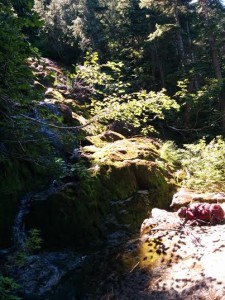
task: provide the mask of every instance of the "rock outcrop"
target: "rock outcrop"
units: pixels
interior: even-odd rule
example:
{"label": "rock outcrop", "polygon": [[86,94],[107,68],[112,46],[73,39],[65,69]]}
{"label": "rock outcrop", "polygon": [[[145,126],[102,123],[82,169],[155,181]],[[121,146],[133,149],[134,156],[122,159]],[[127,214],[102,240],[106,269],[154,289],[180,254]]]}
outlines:
{"label": "rock outcrop", "polygon": [[[109,134],[101,135],[98,137],[89,138],[89,143],[94,143],[81,149],[81,157],[79,161],[73,165],[74,170],[70,179],[71,183],[62,185],[55,193],[38,200],[31,201],[31,212],[27,224],[32,228],[39,228],[46,243],[47,247],[79,245],[90,243],[94,241],[110,241],[114,243],[118,238],[124,238],[128,234],[137,231],[143,219],[147,217],[154,206],[160,208],[169,207],[170,200],[174,189],[170,173],[160,167],[157,163],[159,145],[151,139],[145,138],[138,138],[126,139],[118,134]],[[107,142],[108,139],[113,142]]]}
{"label": "rock outcrop", "polygon": [[[150,217],[144,221],[141,227],[141,234],[140,239],[131,242],[121,250],[120,259],[125,266],[122,272],[115,268],[103,282],[98,294],[105,300],[108,295],[114,299],[127,299],[172,300],[176,299],[181,300],[185,299],[189,300],[198,299],[202,300],[213,299],[225,299],[225,269],[223,265],[225,253],[225,238],[224,234],[225,226],[224,222],[215,226],[188,226],[179,218],[176,212],[168,212],[165,210],[153,209]],[[114,281],[109,279],[114,277]]]}
{"label": "rock outcrop", "polygon": [[[225,249],[224,245],[225,239],[223,234],[225,227],[224,222],[216,226],[193,226],[183,225],[176,213],[171,214],[164,211],[159,215],[155,216],[153,212],[152,218],[142,224],[142,236],[140,250],[141,251],[140,264],[144,267],[154,272],[154,277],[149,286],[149,295],[156,294],[161,295],[162,299],[194,299],[208,299],[210,293],[215,299],[223,299],[225,289],[224,272],[221,268],[222,258],[225,254]],[[149,226],[150,220],[153,225]]]}
{"label": "rock outcrop", "polygon": [[[10,246],[10,241],[14,219],[20,200],[29,192],[36,194],[31,200],[31,211],[25,218],[25,229],[39,228],[47,246],[63,246],[86,243],[100,239],[106,241],[109,237],[113,241],[118,234],[123,236],[138,229],[142,221],[154,206],[162,208],[167,207],[174,189],[171,171],[166,169],[165,165],[158,163],[160,143],[153,139],[141,137],[126,139],[122,134],[110,130],[104,131],[105,126],[87,121],[91,118],[83,103],[70,96],[72,91],[64,75],[64,70],[56,63],[45,58],[38,60],[30,59],[29,63],[36,77],[36,84],[41,89],[40,100],[32,103],[17,106],[18,113],[23,115],[25,123],[30,125],[35,142],[26,143],[26,146],[21,146],[21,151],[27,151],[24,155],[29,162],[21,160],[3,161],[2,175],[0,174],[2,189],[6,195],[1,196],[0,206],[3,212],[0,219],[0,243],[1,247]],[[51,194],[44,194],[36,191],[46,190],[56,178],[59,187]],[[9,214],[5,217],[4,208],[7,204]],[[76,126],[81,126],[83,131],[77,131]],[[75,127],[71,130],[65,130],[66,127]]]}
{"label": "rock outcrop", "polygon": [[197,202],[202,203],[204,202],[209,203],[225,203],[225,193],[221,192],[217,192],[213,193],[214,192],[206,193],[196,193],[195,191],[191,191],[184,188],[182,188],[176,193],[175,193],[172,199],[172,202],[170,206],[173,209],[177,209],[183,206],[185,206],[191,203]]}

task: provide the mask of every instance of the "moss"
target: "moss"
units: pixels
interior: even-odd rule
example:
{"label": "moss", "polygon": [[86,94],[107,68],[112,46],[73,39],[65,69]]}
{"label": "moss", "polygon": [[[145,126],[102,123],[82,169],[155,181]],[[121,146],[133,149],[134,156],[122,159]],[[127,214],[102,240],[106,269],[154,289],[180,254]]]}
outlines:
{"label": "moss", "polygon": [[[92,152],[92,159],[96,162],[109,165],[113,164],[117,161],[132,160],[138,158],[149,160],[153,160],[159,156],[157,148],[152,144],[150,140],[137,138],[135,139],[131,139],[129,140],[125,139],[116,141],[113,143],[101,143],[103,144],[98,143],[97,146],[88,146],[84,147],[84,155]],[[94,139],[93,142],[94,144]]]}
{"label": "moss", "polygon": [[87,243],[92,243],[97,239],[99,240],[103,238],[104,234],[101,228],[101,219],[107,209],[107,191],[104,191],[96,177],[89,181],[88,182],[84,181],[77,186],[77,188],[66,188],[59,192],[49,197],[47,201],[40,201],[32,203],[32,210],[28,221],[30,228],[34,227],[40,229],[43,238],[45,242],[45,247],[64,247],[74,245],[84,245]]}
{"label": "moss", "polygon": [[99,174],[99,177],[102,184],[104,186],[110,191],[112,199],[116,200],[123,199],[127,198],[128,197],[136,192],[138,188],[136,179],[132,166],[129,162],[120,162],[114,165],[105,165],[101,166],[101,170]]}
{"label": "moss", "polygon": [[140,138],[128,140],[118,140],[112,143],[104,142],[101,147],[93,145],[84,147],[83,155],[84,159],[75,164],[74,175],[78,181],[72,186],[66,185],[59,191],[49,197],[44,201],[32,202],[32,211],[29,218],[29,226],[40,229],[44,237],[46,247],[57,247],[88,244],[100,240],[104,241],[108,235],[119,228],[132,232],[139,229],[144,218],[148,217],[150,210],[154,207],[166,208],[171,199],[171,184],[166,178],[165,173],[157,164],[155,160],[158,156],[158,151],[156,146],[148,139],[141,140]]}
{"label": "moss", "polygon": [[10,245],[11,228],[14,218],[18,204],[18,200],[26,184],[24,180],[24,175],[25,171],[23,168],[23,174],[20,174],[20,163],[16,160],[7,160],[1,163],[0,186],[0,244],[1,247],[5,247]]}
{"label": "moss", "polygon": [[49,98],[51,98],[61,102],[65,99],[64,98],[62,94],[62,92],[61,94],[58,90],[51,88],[50,87],[46,93],[46,97]]}
{"label": "moss", "polygon": [[10,246],[11,240],[11,229],[16,213],[18,209],[19,202],[22,196],[27,193],[41,186],[49,180],[50,172],[42,167],[37,166],[28,162],[16,160],[17,159],[9,159],[1,162],[0,167],[1,172],[0,175],[0,247],[6,247]]}

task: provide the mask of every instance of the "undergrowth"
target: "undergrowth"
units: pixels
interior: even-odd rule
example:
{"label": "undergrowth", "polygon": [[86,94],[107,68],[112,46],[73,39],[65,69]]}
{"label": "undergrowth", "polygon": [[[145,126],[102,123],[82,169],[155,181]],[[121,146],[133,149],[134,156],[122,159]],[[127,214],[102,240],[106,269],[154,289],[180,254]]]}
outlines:
{"label": "undergrowth", "polygon": [[181,186],[200,191],[225,191],[225,141],[219,136],[207,143],[205,139],[200,140],[194,144],[187,144],[182,148],[178,148],[173,142],[169,141],[164,144],[161,150],[161,157],[167,162],[175,166],[174,178],[178,184],[182,185]]}

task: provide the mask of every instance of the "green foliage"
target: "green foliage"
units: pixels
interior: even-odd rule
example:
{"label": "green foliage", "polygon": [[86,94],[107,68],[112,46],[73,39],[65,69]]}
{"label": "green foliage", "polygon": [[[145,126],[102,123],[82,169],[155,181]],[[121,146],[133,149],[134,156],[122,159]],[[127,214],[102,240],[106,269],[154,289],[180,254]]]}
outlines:
{"label": "green foliage", "polygon": [[69,169],[69,173],[76,178],[78,178],[80,180],[86,180],[86,181],[90,178],[91,174],[91,173],[87,168],[84,163],[80,162],[82,163],[78,163],[72,164],[71,165]]}
{"label": "green foliage", "polygon": [[177,148],[174,143],[170,142],[164,144],[161,154],[164,159],[170,163],[176,166],[177,169],[183,170],[189,174],[188,178],[187,178],[182,181],[182,185],[195,190],[204,191],[212,190],[213,191],[225,191],[225,164],[224,160],[225,154],[225,141],[220,137],[218,137],[210,141],[212,142],[207,143],[205,139],[201,139],[198,143],[194,144],[188,144],[184,145],[184,148]]}
{"label": "green foliage", "polygon": [[18,251],[20,252],[17,252],[14,258],[14,262],[16,266],[21,267],[22,267],[26,264],[27,260],[28,257],[27,252],[23,251]]}
{"label": "green foliage", "polygon": [[29,233],[28,237],[25,244],[25,248],[27,252],[32,253],[41,249],[41,245],[43,242],[42,238],[40,236],[40,230],[33,228],[35,229],[30,230]]}
{"label": "green foliage", "polygon": [[23,36],[21,32],[21,27],[19,26],[17,16],[14,15],[12,10],[10,7],[4,6],[0,13],[0,39],[1,43],[0,52],[0,80],[2,88],[16,88],[17,83],[20,88],[21,79],[21,75],[27,76],[28,70],[25,65],[25,60],[27,56],[28,48],[28,44],[24,41]]}
{"label": "green foliage", "polygon": [[[74,83],[90,87],[88,88],[94,92],[96,92],[101,93],[100,88],[103,87],[112,80],[112,77],[108,74],[106,72],[102,72],[102,68],[107,65],[100,65],[98,62],[98,55],[96,52],[92,54],[88,52],[87,52],[85,57],[84,58],[85,60],[83,65],[79,65],[75,67],[75,73],[71,75],[72,80],[73,79]],[[95,88],[97,87],[98,89]]]}
{"label": "green foliage", "polygon": [[[9,153],[14,160],[25,161],[31,164],[35,168],[37,173],[38,170],[45,169],[48,165],[48,175],[53,172],[58,170],[54,170],[55,158],[55,154],[53,150],[52,142],[51,137],[52,139],[56,138],[59,144],[61,138],[57,139],[57,132],[54,137],[54,131],[49,132],[53,136],[43,133],[42,129],[37,130],[37,125],[24,118],[20,116],[14,119],[17,121],[9,123],[6,125],[4,120],[0,121],[3,129],[1,137],[4,144],[5,148],[6,155],[2,157],[2,161],[9,159]],[[17,123],[16,128],[13,126]],[[46,128],[47,131],[51,129]]]}
{"label": "green foliage", "polygon": [[43,242],[43,240],[40,235],[40,230],[33,228],[28,232],[28,236],[25,243],[24,248],[24,249],[16,253],[16,254],[14,258],[14,263],[15,261],[16,266],[20,267],[24,266],[27,262],[27,259],[29,255],[35,253],[40,250],[41,250],[41,246]]}
{"label": "green foliage", "polygon": [[163,37],[167,34],[170,34],[172,30],[176,29],[177,26],[173,24],[163,24],[165,25],[156,24],[156,29],[153,33],[149,34],[149,38],[148,39],[149,41],[153,41],[161,38],[165,38]]}
{"label": "green foliage", "polygon": [[143,90],[135,93],[119,95],[115,94],[105,97],[102,102],[93,101],[94,113],[99,115],[99,119],[105,121],[124,121],[125,123],[141,129],[142,133],[147,134],[155,131],[154,126],[150,124],[156,119],[164,119],[166,111],[173,109],[178,110],[179,106],[175,101],[165,94],[165,89],[157,93],[153,92],[154,91],[148,92]]}
{"label": "green foliage", "polygon": [[28,67],[27,61],[28,56],[36,55],[36,50],[30,46],[28,35],[25,34],[28,27],[32,28],[39,25],[38,20],[34,16],[31,10],[32,8],[32,1],[26,1],[26,4],[15,1],[8,1],[7,4],[0,4],[0,89],[3,89],[5,93],[21,100],[23,94],[23,98],[32,92],[30,84],[33,78],[31,70]]}
{"label": "green foliage", "polygon": [[76,83],[88,86],[88,90],[92,90],[92,96],[91,111],[92,115],[96,116],[100,122],[107,124],[113,121],[122,121],[127,124],[140,129],[142,133],[146,134],[155,130],[151,123],[156,119],[164,119],[166,112],[172,109],[177,110],[179,109],[179,105],[167,95],[164,89],[157,93],[152,91],[148,92],[145,89],[137,92],[129,93],[128,89],[129,84],[125,82],[121,73],[123,66],[122,62],[108,62],[102,65],[98,64],[98,56],[95,52],[91,56],[89,52],[86,60],[83,66],[77,66],[76,73],[72,75]]}
{"label": "green foliage", "polygon": [[190,92],[189,88],[190,84],[190,80],[179,81],[177,86],[181,89],[176,92],[175,96],[174,96],[178,103],[181,105],[180,116],[176,116],[177,120],[173,122],[178,125],[176,127],[183,128],[193,130],[191,133],[193,141],[196,137],[199,138],[203,136],[209,137],[211,138],[215,136],[215,134],[220,132],[220,124],[218,121],[221,117],[223,112],[221,112],[219,103],[220,95],[223,85],[222,81],[217,79],[213,79],[205,78],[205,82],[200,89],[194,92]]}
{"label": "green foliage", "polygon": [[200,89],[195,92],[191,93],[188,89],[190,83],[188,79],[186,79],[182,81],[178,81],[178,84],[177,84],[180,89],[175,95],[183,105],[188,104],[195,110],[208,105],[210,109],[213,105],[213,104],[217,104],[219,95],[222,88],[222,81],[214,78],[213,79],[207,78],[205,78],[204,83],[204,84]]}
{"label": "green foliage", "polygon": [[34,9],[40,16],[44,23],[44,25],[40,33],[41,39],[45,42],[39,44],[44,52],[51,56],[57,56],[68,62],[77,58],[83,50],[87,51],[90,46],[90,38],[87,34],[87,30],[89,17],[89,12],[87,9],[87,5],[86,1],[80,0],[75,2],[71,0],[54,0],[47,2],[44,0],[34,0]]}
{"label": "green foliage", "polygon": [[16,297],[16,293],[19,287],[19,285],[15,283],[15,281],[11,278],[0,275],[0,299],[3,300],[20,300],[21,298],[17,296]]}
{"label": "green foliage", "polygon": [[166,143],[165,141],[160,149],[160,157],[165,161],[170,163],[176,167],[181,167],[180,160],[181,158],[178,151],[177,152],[177,148],[174,142],[172,141],[167,141]]}
{"label": "green foliage", "polygon": [[[97,51],[102,61],[122,61],[126,67],[122,70],[133,86],[154,91],[166,88],[172,95],[176,90],[176,82],[185,78],[196,80],[196,89],[200,88],[205,76],[214,77],[211,48],[209,44],[209,32],[213,33],[214,46],[215,50],[214,54],[219,57],[218,62],[223,66],[224,56],[223,50],[224,40],[223,34],[224,22],[224,9],[220,1],[186,1],[164,0],[157,1],[149,0],[132,0],[127,1],[113,0],[108,3],[103,0],[79,0],[75,2],[71,0],[54,0],[50,1],[36,0],[34,8],[40,15],[44,22],[43,30],[40,35],[40,44],[47,54],[59,57],[68,63],[81,61],[83,54],[87,51]],[[204,11],[201,6],[203,2],[207,3],[208,21],[205,20]]]}

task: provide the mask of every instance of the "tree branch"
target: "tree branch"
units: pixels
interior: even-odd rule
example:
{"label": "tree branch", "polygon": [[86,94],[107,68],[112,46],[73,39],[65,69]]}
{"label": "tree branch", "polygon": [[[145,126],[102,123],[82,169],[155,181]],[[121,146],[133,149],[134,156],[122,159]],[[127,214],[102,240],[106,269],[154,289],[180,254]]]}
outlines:
{"label": "tree branch", "polygon": [[[22,117],[32,121],[32,122],[47,126],[59,129],[73,130],[77,131],[86,127],[97,120],[99,116],[95,116],[89,121],[85,124],[78,126],[60,126],[52,124],[47,123],[43,121],[35,119],[31,117],[27,116],[23,114],[20,114],[21,117],[22,115]],[[16,118],[15,116],[14,118]]]}

